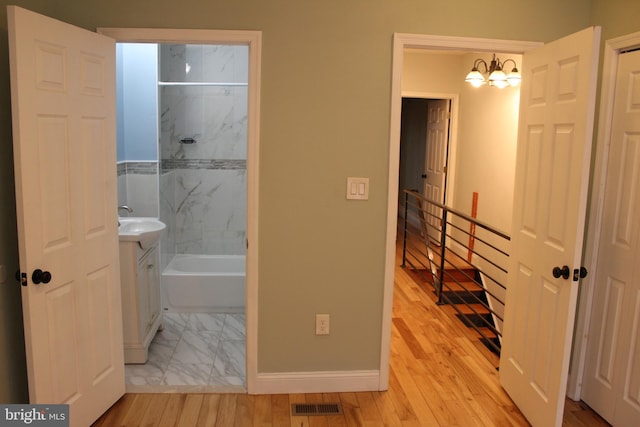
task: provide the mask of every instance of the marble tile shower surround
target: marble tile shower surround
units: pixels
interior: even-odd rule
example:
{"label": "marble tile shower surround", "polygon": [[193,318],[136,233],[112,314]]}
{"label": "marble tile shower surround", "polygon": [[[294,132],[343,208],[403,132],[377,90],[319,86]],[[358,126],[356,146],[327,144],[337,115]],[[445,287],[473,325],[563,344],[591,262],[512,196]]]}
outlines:
{"label": "marble tile shower surround", "polygon": [[166,230],[161,239],[161,251],[160,255],[161,263],[161,272],[166,267],[176,253],[176,235],[175,228],[176,220],[174,212],[175,200],[175,177],[176,171],[162,172],[158,178],[159,184],[159,210],[160,218],[166,225]]}
{"label": "marble tile shower surround", "polygon": [[149,348],[148,362],[143,365],[125,365],[127,391],[170,391],[174,386],[176,390],[185,389],[213,391],[244,391],[245,375],[245,314],[203,313],[165,313],[163,321],[164,329],[156,334]]}
{"label": "marble tile shower surround", "polygon": [[162,162],[162,173],[174,170],[184,169],[201,170],[246,170],[246,160],[242,159],[164,159]]}
{"label": "marble tile shower surround", "polygon": [[[167,264],[174,254],[245,254],[247,129],[248,71],[248,47],[241,46],[161,45],[160,50],[160,83],[159,91],[160,113],[160,217],[168,225],[163,242],[163,267]],[[193,138],[196,142],[192,144],[181,144],[180,139]],[[174,85],[170,83],[194,83],[194,85]]]}
{"label": "marble tile shower surround", "polygon": [[[160,86],[160,154],[162,160],[177,159],[202,159],[206,160],[221,159],[247,159],[247,87],[177,86]],[[192,144],[179,143],[186,138],[193,138],[196,142]]]}
{"label": "marble tile shower surround", "polygon": [[[165,183],[161,190],[161,214],[165,210],[170,217],[166,242],[173,251],[168,251],[168,263],[169,253],[218,255],[223,254],[245,254],[246,200],[246,169],[177,169],[162,175],[161,182]],[[164,189],[172,189],[170,195]]]}
{"label": "marble tile shower surround", "polygon": [[248,46],[220,45],[178,45],[164,44],[160,46],[160,68],[159,73],[161,82],[215,82],[246,83],[248,79]]}

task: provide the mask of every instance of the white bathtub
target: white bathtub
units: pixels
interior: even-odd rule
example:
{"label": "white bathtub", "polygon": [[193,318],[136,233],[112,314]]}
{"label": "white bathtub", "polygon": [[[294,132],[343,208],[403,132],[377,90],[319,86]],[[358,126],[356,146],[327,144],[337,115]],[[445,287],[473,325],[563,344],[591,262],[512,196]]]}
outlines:
{"label": "white bathtub", "polygon": [[161,280],[161,285],[163,293],[163,306],[166,311],[175,312],[244,312],[245,302],[245,255],[175,255],[162,273]]}

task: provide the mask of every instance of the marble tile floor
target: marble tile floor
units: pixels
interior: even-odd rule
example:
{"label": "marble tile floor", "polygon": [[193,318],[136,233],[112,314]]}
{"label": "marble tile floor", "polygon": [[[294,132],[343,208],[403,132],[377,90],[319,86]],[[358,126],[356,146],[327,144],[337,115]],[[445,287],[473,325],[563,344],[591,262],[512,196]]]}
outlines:
{"label": "marble tile floor", "polygon": [[208,313],[164,313],[162,330],[157,333],[150,345],[147,364],[125,364],[126,389],[127,392],[233,392],[245,392],[245,314]]}

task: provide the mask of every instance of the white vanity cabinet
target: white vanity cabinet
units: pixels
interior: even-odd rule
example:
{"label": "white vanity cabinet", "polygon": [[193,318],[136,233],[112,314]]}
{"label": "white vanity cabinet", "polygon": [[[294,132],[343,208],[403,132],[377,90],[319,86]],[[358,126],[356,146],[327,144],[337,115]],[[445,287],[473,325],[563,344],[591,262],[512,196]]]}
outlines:
{"label": "white vanity cabinet", "polygon": [[137,242],[126,242],[120,241],[120,270],[121,280],[125,363],[134,363],[139,364],[146,363],[149,345],[161,324],[162,319],[160,297],[159,256],[157,244],[147,249],[142,249]]}

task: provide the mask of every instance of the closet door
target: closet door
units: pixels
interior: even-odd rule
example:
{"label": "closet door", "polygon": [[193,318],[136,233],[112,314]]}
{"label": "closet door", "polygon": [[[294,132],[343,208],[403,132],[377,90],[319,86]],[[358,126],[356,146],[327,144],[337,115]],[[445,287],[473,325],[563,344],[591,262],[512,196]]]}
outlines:
{"label": "closet door", "polygon": [[640,228],[640,135],[640,50],[619,55],[610,150],[596,279],[584,382],[583,400],[614,426],[637,426],[640,418],[640,307]]}

